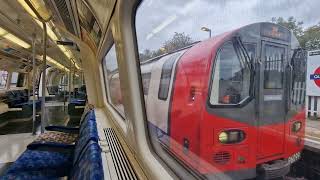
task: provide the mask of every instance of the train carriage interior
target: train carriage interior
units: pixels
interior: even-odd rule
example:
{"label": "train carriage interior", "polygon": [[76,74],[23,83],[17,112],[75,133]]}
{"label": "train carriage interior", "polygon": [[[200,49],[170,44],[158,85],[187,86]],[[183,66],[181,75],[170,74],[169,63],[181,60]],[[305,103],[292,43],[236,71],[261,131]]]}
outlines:
{"label": "train carriage interior", "polygon": [[311,94],[310,86],[320,89],[320,0],[314,0],[241,0],[87,0],[0,0],[0,180],[52,180],[56,179],[87,180],[189,179],[230,180],[320,180],[320,105],[317,104],[320,94]]}

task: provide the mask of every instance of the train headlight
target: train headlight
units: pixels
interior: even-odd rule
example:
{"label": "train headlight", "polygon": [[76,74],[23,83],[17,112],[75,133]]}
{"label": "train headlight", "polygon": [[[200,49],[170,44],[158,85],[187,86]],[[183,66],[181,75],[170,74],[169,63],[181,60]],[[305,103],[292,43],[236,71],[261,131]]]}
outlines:
{"label": "train headlight", "polygon": [[301,127],[302,127],[302,123],[300,121],[296,121],[298,122],[294,122],[292,125],[292,129],[291,127],[292,132],[296,132],[300,131]]}
{"label": "train headlight", "polygon": [[223,144],[229,144],[238,143],[244,140],[245,139],[245,135],[244,131],[240,130],[228,130],[220,132],[219,137],[218,135],[219,139],[219,142]]}
{"label": "train headlight", "polygon": [[221,132],[219,135],[219,141],[222,143],[226,143],[228,140],[228,134],[225,132]]}

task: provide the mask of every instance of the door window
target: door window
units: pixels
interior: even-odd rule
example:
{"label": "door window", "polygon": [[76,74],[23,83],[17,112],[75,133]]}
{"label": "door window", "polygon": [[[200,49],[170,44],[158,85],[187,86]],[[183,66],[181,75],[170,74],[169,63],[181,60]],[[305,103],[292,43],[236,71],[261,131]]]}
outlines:
{"label": "door window", "polygon": [[265,55],[264,76],[264,88],[267,89],[282,89],[283,87],[283,80],[284,66],[285,52],[285,48],[266,44],[264,48]]}

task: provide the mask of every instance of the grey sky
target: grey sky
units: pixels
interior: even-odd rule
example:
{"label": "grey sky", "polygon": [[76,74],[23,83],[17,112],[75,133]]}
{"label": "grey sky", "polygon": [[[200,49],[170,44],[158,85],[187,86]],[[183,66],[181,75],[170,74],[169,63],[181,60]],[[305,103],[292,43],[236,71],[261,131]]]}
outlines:
{"label": "grey sky", "polygon": [[293,16],[299,21],[304,21],[304,27],[316,24],[320,22],[320,0],[189,0],[145,0],[138,9],[136,19],[136,25],[139,48],[140,52],[147,48],[154,50],[159,48],[163,45],[164,41],[169,39],[176,32],[184,32],[192,37],[193,40],[202,40],[208,37],[208,33],[200,30],[203,25],[213,30],[211,34],[215,35],[252,23],[266,21],[270,21],[272,17],[288,17]]}

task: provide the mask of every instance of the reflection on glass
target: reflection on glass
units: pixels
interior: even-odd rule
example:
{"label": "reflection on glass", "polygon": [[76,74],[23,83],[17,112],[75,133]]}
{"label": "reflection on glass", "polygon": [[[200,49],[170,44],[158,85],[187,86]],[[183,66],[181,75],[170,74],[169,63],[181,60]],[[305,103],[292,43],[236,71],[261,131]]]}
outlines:
{"label": "reflection on glass", "polygon": [[216,60],[215,68],[213,76],[212,87],[214,87],[211,92],[210,103],[214,105],[215,104],[237,104],[241,101],[249,96],[250,77],[250,70],[240,63],[240,62],[245,60],[240,60],[239,57],[243,59],[237,54],[231,42],[227,42],[221,49]]}
{"label": "reflection on glass", "polygon": [[[320,29],[316,21],[317,13],[310,16],[309,12],[317,12],[315,5],[320,6],[320,2],[315,0],[306,0],[309,2],[277,1],[215,1],[201,0],[181,1],[160,1],[148,0],[142,2],[138,8],[135,21],[145,103],[150,141],[155,151],[179,177],[183,179],[196,175],[210,179],[251,179],[259,177],[267,178],[271,174],[280,177],[287,175],[289,168],[294,166],[292,159],[296,161],[304,147],[305,119],[304,111],[305,75],[305,56],[297,56],[296,49],[306,48],[310,50],[316,46],[311,30]],[[209,30],[213,37],[208,37]],[[208,31],[203,31],[205,26]]]}
{"label": "reflection on glass", "polygon": [[12,72],[11,77],[10,87],[16,87],[17,86],[18,78],[19,73],[17,72]]}
{"label": "reflection on glass", "polygon": [[7,80],[8,72],[3,70],[1,70],[0,73],[0,89],[1,89],[5,88]]}
{"label": "reflection on glass", "polygon": [[119,112],[122,117],[124,117],[124,113],[123,100],[121,90],[120,80],[119,78],[118,65],[116,55],[115,45],[113,45],[106,55],[103,60],[103,65],[105,80],[106,80],[107,90],[108,100],[111,105]]}

